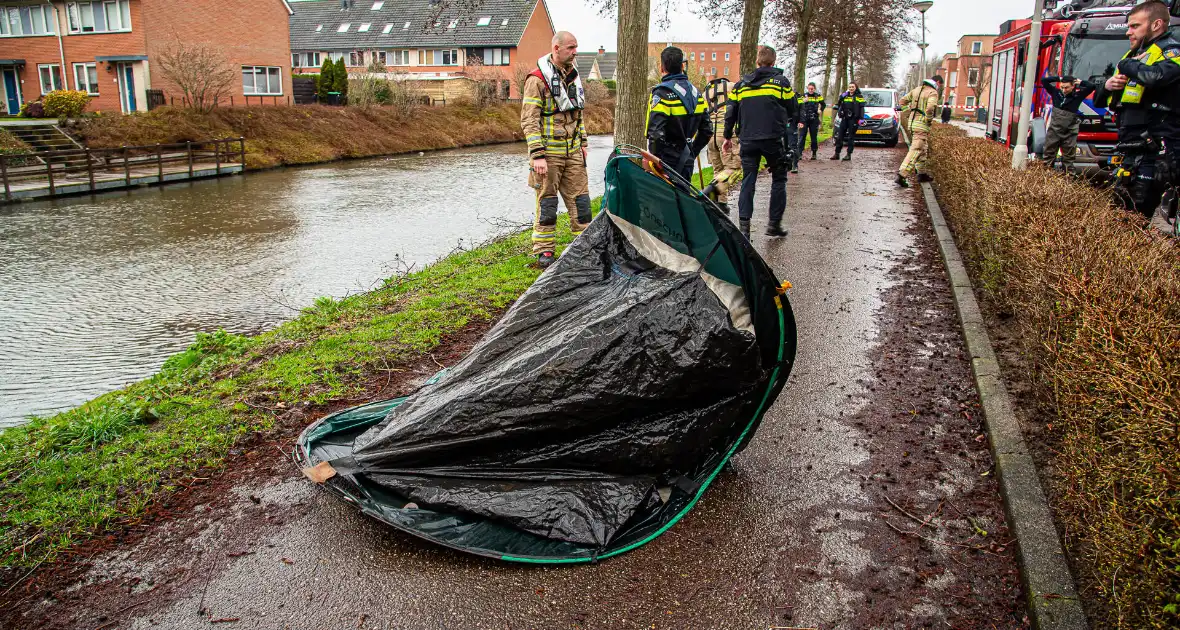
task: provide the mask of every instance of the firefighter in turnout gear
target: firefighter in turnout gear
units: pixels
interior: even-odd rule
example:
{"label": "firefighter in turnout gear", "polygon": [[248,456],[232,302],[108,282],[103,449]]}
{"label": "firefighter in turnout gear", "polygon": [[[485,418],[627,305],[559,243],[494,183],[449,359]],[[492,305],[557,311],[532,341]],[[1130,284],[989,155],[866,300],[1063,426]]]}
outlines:
{"label": "firefighter in turnout gear", "polygon": [[521,123],[528,147],[531,164],[529,184],[536,192],[536,207],[532,240],[538,266],[545,268],[553,263],[556,244],[556,229],[558,194],[562,197],[570,217],[570,229],[575,236],[584,231],[592,219],[586,164],[586,132],[583,119],[585,96],[583,85],[573,62],[576,55],[577,42],[573,35],[563,31],[552,37],[552,52],[537,61],[538,68],[529,75],[523,87],[521,117]]}
{"label": "firefighter in turnout gear", "polygon": [[726,108],[729,97],[729,81],[723,77],[710,82],[706,89],[706,97],[709,104],[709,116],[714,132],[712,138],[707,145],[709,161],[713,169],[713,180],[701,191],[716,203],[725,213],[729,214],[728,200],[729,192],[742,180],[742,173],[740,155],[740,143],[735,141],[731,150],[723,151]]}
{"label": "firefighter in turnout gear", "polygon": [[801,108],[800,119],[801,126],[798,142],[797,156],[801,158],[806,148],[808,136],[810,135],[812,154],[810,160],[817,160],[818,140],[818,134],[822,124],[823,113],[826,108],[825,98],[817,92],[817,87],[815,83],[808,83],[807,91],[800,99]]}
{"label": "firefighter in turnout gear", "polygon": [[917,171],[920,181],[930,181],[929,176],[924,172],[929,152],[929,134],[933,123],[939,111],[940,95],[943,79],[937,75],[925,81],[901,99],[900,104],[903,109],[902,126],[908,132],[910,149],[900,168],[896,183],[902,187],[909,187],[908,177]]}
{"label": "firefighter in turnout gear", "polygon": [[683,71],[684,54],[678,47],[668,47],[661,52],[661,65],[665,73],[660,83],[652,89],[652,97],[649,105],[646,134],[649,144],[649,151],[658,157],[665,165],[679,173],[687,181],[691,181],[694,160],[709,141],[713,133],[706,100],[703,94],[691,84]]}
{"label": "firefighter in turnout gear", "polygon": [[1115,194],[1128,210],[1137,210],[1147,217],[1151,217],[1159,203],[1166,182],[1157,182],[1157,164],[1162,143],[1173,172],[1180,163],[1180,43],[1168,33],[1170,19],[1169,10],[1164,3],[1153,0],[1135,6],[1129,14],[1127,20],[1131,49],[1117,65],[1117,73],[1098,89],[1094,99],[1097,106],[1109,106],[1117,112],[1119,142],[1116,148]]}
{"label": "firefighter in turnout gear", "polygon": [[783,143],[787,122],[797,116],[795,94],[786,78],[772,67],[776,56],[774,49],[765,46],[758,49],[756,70],[737,83],[730,97],[725,120],[723,151],[733,151],[732,140],[736,126],[740,132],[743,179],[739,201],[739,228],[748,241],[757,179],[761,161],[764,157],[772,176],[769,213],[770,222],[765,234],[775,237],[787,236],[782,224],[786,208],[787,197],[786,188],[789,159]]}
{"label": "firefighter in turnout gear", "polygon": [[850,161],[854,150],[856,132],[864,115],[866,101],[856,83],[851,83],[848,90],[839,96],[836,103],[837,114],[840,119],[839,125],[835,132],[835,153],[831,159],[836,160],[840,159],[841,148],[845,145],[847,146],[847,153],[843,160]]}

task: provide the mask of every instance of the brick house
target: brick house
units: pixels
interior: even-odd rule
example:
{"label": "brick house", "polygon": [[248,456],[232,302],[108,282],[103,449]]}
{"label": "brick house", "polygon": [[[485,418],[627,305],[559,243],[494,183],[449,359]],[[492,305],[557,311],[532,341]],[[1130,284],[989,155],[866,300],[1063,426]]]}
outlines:
{"label": "brick house", "polygon": [[344,59],[350,73],[365,73],[376,62],[384,67],[387,74],[425,83],[465,78],[501,80],[505,95],[519,99],[518,89],[513,80],[513,68],[518,66],[535,67],[537,60],[549,52],[555,31],[545,0],[484,0],[472,15],[452,15],[428,0],[294,0],[290,27],[291,61],[297,73],[317,73],[325,59]]}
{"label": "brick house", "polygon": [[289,95],[290,72],[287,28],[291,9],[285,0],[258,0],[247,2],[228,0],[116,0],[67,2],[59,0],[0,0],[0,112],[15,114],[22,103],[34,101],[51,91],[68,88],[87,91],[93,96],[88,111],[131,112],[148,110],[148,90],[163,90],[166,96],[181,96],[158,69],[158,56],[179,38],[186,43],[205,42],[216,46],[231,65],[242,70],[242,78],[229,92],[238,98],[263,95],[279,100]]}
{"label": "brick house", "polygon": [[705,77],[706,81],[722,77],[735,81],[740,80],[740,43],[720,42],[691,42],[687,43],[669,42],[654,42],[648,44],[648,54],[653,70],[654,78],[658,79],[659,71],[659,55],[664,48],[671,46],[679,47],[684,52],[686,65]]}
{"label": "brick house", "polygon": [[976,118],[976,108],[985,106],[989,99],[992,64],[992,50],[993,44],[998,35],[988,34],[970,34],[960,38],[957,53],[950,53],[944,56],[941,71],[947,83],[944,93],[944,103],[953,108],[953,115],[958,118]]}
{"label": "brick house", "polygon": [[606,52],[604,48],[600,47],[596,54],[579,52],[575,62],[582,79],[593,80],[617,80],[617,52]]}

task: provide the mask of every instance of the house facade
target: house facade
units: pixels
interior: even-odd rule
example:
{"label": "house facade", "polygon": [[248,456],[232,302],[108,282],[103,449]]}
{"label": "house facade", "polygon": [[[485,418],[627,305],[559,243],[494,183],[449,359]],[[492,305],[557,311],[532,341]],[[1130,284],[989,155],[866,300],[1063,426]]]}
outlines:
{"label": "house facade", "polygon": [[33,102],[52,91],[64,89],[84,90],[92,96],[88,111],[137,112],[149,109],[149,91],[163,90],[165,99],[182,95],[159,69],[159,56],[177,43],[205,43],[216,47],[229,65],[242,73],[228,91],[239,99],[262,95],[276,102],[290,93],[290,59],[287,28],[291,10],[286,0],[257,0],[249,3],[226,0],[103,0],[70,2],[55,0],[0,0],[0,112],[16,114],[22,103]]}
{"label": "house facade", "polygon": [[977,109],[989,102],[992,65],[992,52],[993,44],[998,35],[992,34],[972,34],[961,37],[958,43],[958,51],[944,56],[942,70],[946,83],[944,91],[944,104],[953,108],[953,115],[958,118],[975,118]]}
{"label": "house facade", "polygon": [[583,79],[590,80],[604,81],[608,80],[617,81],[617,52],[607,52],[601,46],[596,53],[579,53],[576,58],[576,65],[580,75]]}
{"label": "house facade", "polygon": [[731,81],[740,80],[740,43],[734,42],[653,42],[648,44],[648,55],[652,62],[654,77],[658,79],[659,69],[659,57],[662,50],[672,45],[684,51],[686,67],[691,71],[703,75],[707,82],[717,78],[727,78]]}
{"label": "house facade", "polygon": [[545,0],[484,0],[473,14],[451,14],[426,0],[296,0],[291,3],[293,13],[290,19],[290,62],[298,73],[318,73],[325,59],[343,59],[351,75],[381,68],[388,74],[423,82],[462,78],[501,81],[507,95],[519,99],[518,87],[513,80],[513,67],[535,66],[537,60],[549,52],[555,31]]}

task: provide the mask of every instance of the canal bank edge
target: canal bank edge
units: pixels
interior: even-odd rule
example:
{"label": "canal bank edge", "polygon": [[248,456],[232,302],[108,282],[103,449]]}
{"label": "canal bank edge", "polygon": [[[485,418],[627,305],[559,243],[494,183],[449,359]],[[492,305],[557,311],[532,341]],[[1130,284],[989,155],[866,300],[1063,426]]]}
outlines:
{"label": "canal bank edge", "polygon": [[922,183],[922,190],[951,284],[964,338],[972,358],[972,368],[981,402],[1010,526],[1017,539],[1021,572],[1027,594],[1029,610],[1035,627],[1041,630],[1085,630],[1088,625],[1053,519],[1048,501],[1040,482],[1033,458],[1020,430],[967,270],[930,183]]}

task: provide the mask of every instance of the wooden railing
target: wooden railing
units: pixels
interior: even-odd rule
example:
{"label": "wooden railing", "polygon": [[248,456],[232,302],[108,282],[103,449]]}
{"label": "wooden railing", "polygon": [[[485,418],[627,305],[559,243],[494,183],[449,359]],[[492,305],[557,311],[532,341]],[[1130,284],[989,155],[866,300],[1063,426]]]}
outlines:
{"label": "wooden railing", "polygon": [[[219,176],[224,166],[237,165],[245,166],[245,151],[244,138],[192,142],[94,149],[90,148],[60,150],[18,154],[0,154],[0,180],[3,184],[5,202],[12,200],[11,185],[18,181],[47,180],[50,194],[56,196],[58,184],[68,176],[85,173],[91,193],[96,190],[96,175],[121,174],[127,186],[132,186],[132,169],[155,168],[158,183],[164,181],[165,165],[185,163],[190,179],[194,172],[194,165],[212,162]],[[109,177],[102,181],[112,181]]]}

